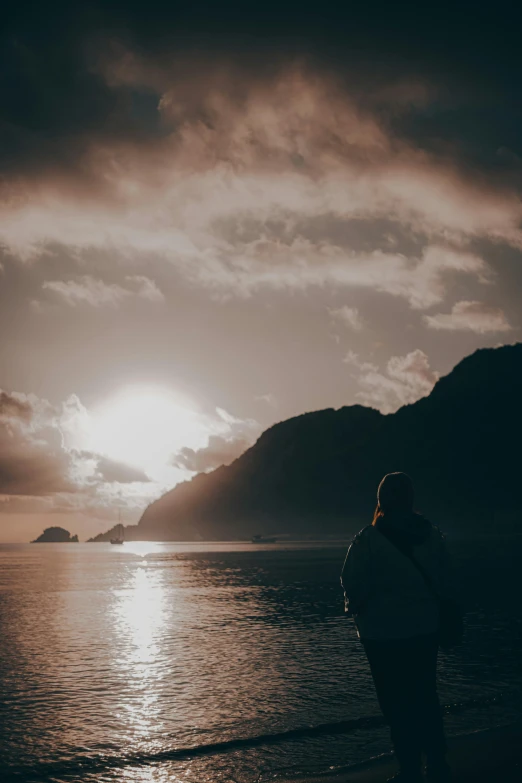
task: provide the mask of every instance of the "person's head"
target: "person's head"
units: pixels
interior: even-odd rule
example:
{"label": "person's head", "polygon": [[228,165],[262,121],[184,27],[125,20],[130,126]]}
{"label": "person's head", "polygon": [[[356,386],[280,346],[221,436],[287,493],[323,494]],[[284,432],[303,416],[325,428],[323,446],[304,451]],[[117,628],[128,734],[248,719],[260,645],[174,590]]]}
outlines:
{"label": "person's head", "polygon": [[377,506],[374,517],[373,523],[375,524],[378,518],[387,514],[398,513],[409,513],[413,511],[414,492],[412,480],[408,475],[402,472],[396,472],[385,475],[379,485],[377,493]]}

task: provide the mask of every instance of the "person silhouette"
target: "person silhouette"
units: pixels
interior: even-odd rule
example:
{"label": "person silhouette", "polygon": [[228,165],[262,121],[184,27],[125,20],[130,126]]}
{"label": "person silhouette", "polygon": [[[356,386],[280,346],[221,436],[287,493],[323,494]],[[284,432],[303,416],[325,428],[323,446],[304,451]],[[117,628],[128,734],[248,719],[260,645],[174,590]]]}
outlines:
{"label": "person silhouette", "polygon": [[422,753],[426,756],[427,780],[439,783],[449,782],[451,774],[447,759],[442,715],[437,695],[436,674],[439,639],[439,622],[440,604],[436,596],[452,599],[455,593],[450,560],[444,538],[439,529],[413,510],[414,490],[410,477],[401,471],[385,475],[378,488],[377,503],[373,523],[356,535],[348,549],[341,576],[346,614],[353,618],[368,659],[380,707],[389,728],[399,771],[391,780],[403,783],[419,783],[422,779]]}

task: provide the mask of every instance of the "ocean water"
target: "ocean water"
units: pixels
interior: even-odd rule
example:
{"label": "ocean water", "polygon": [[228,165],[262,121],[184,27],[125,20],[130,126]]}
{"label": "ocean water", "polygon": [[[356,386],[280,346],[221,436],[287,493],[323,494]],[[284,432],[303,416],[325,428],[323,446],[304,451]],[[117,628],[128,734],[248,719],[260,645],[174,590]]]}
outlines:
{"label": "ocean water", "polygon": [[[382,724],[365,658],[351,622],[344,618],[339,578],[346,544],[176,544],[126,543],[121,548],[106,544],[8,545],[0,546],[0,779],[28,781],[113,781],[189,783],[248,783],[341,767],[389,750],[388,732]],[[509,722],[520,716],[522,685],[522,615],[519,604],[522,593],[522,537],[451,542],[468,616],[465,645],[440,659],[440,693],[442,702],[453,707],[446,720],[449,735]],[[344,721],[340,734],[333,724]]]}

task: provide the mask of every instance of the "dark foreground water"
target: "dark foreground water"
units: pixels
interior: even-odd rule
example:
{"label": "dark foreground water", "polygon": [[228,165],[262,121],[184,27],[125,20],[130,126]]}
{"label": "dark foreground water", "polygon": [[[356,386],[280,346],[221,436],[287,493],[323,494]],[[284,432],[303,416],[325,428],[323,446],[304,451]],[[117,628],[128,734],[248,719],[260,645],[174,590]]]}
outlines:
{"label": "dark foreground water", "polygon": [[[388,750],[387,732],[378,720],[365,720],[379,714],[367,666],[351,622],[343,618],[339,576],[346,545],[127,544],[120,548],[105,544],[0,546],[0,780],[34,781],[118,781],[188,783],[243,783],[339,767]],[[446,718],[449,734],[497,725],[520,716],[522,684],[522,542],[521,538],[452,543],[469,614],[466,641],[457,653],[440,657],[440,690],[443,703],[461,705]],[[267,735],[298,730],[271,742]],[[325,724],[326,728],[317,732],[300,730]],[[334,733],[339,720],[347,731]]]}

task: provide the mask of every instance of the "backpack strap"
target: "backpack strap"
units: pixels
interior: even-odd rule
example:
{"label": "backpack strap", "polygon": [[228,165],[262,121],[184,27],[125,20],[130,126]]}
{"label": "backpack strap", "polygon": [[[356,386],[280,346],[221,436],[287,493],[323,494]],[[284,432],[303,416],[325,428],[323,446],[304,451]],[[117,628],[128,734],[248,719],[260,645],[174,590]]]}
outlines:
{"label": "backpack strap", "polygon": [[382,530],[377,527],[378,532],[382,535],[405,557],[409,560],[421,575],[428,589],[437,600],[440,601],[441,597],[435,587],[432,580],[424,568],[417,560],[412,553],[405,550],[399,546],[388,536]]}

